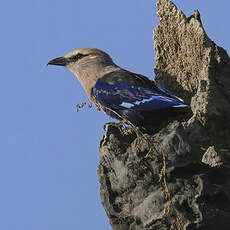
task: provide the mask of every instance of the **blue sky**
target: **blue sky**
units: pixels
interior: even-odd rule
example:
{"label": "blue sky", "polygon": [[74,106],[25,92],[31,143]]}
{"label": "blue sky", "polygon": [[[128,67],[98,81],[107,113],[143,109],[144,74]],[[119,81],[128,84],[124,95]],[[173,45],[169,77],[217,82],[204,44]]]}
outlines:
{"label": "blue sky", "polygon": [[[0,96],[1,104],[0,123],[1,127],[0,134],[0,229],[9,230],[42,230],[111,229],[100,202],[99,187],[97,176],[97,167],[99,160],[99,143],[104,133],[103,128],[104,123],[111,120],[94,108],[86,109],[76,112],[76,104],[88,100],[80,85],[70,72],[63,68],[54,66],[46,67],[47,62],[53,58],[61,56],[73,49],[81,47],[94,47],[102,49],[109,53],[117,64],[131,71],[141,73],[153,78],[153,63],[154,57],[152,35],[153,28],[158,22],[155,9],[156,1],[124,0],[109,1],[105,0],[92,1],[86,0],[68,0],[64,1],[43,0],[2,1],[0,12],[1,34],[0,40],[1,56],[1,73]],[[197,0],[189,1],[175,0],[174,2],[188,17],[197,7],[201,13],[203,24],[207,33],[216,43],[229,51],[230,47],[229,38],[229,16],[230,2],[226,0],[218,1],[203,1]]]}

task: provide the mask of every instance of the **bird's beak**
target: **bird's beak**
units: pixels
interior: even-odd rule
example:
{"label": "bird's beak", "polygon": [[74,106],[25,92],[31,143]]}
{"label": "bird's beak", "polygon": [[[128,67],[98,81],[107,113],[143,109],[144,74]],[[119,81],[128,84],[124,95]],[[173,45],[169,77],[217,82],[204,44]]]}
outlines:
{"label": "bird's beak", "polygon": [[54,59],[50,61],[49,61],[47,65],[53,65],[66,66],[68,63],[68,59],[64,57],[59,57]]}

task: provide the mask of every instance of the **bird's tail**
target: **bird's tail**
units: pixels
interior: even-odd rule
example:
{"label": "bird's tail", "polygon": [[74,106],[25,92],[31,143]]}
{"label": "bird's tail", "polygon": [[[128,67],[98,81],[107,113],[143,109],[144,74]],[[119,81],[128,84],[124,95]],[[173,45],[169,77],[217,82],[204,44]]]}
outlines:
{"label": "bird's tail", "polygon": [[176,106],[162,109],[158,110],[141,112],[144,117],[145,118],[143,122],[145,124],[153,124],[151,125],[157,124],[164,123],[164,121],[169,121],[176,118],[179,120],[182,118],[183,120],[187,120],[192,114],[192,112],[190,106],[186,105],[179,105],[181,106]]}

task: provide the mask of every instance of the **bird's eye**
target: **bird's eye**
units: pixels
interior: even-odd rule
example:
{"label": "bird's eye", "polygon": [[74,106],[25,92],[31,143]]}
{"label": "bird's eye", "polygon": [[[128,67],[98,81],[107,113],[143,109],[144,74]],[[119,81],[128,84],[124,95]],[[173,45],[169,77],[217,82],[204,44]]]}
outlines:
{"label": "bird's eye", "polygon": [[72,62],[76,62],[80,59],[86,56],[89,56],[85,54],[77,53],[79,54],[73,55],[73,56],[69,58],[69,62],[72,63]]}
{"label": "bird's eye", "polygon": [[73,57],[75,58],[73,59],[77,60],[82,59],[80,58],[84,57],[84,55],[80,53],[79,53]]}

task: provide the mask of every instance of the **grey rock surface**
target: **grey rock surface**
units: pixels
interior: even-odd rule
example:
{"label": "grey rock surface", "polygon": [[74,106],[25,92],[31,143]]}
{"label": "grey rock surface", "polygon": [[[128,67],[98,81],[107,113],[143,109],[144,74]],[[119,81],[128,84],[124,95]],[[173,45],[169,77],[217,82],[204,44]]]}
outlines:
{"label": "grey rock surface", "polygon": [[157,81],[180,97],[184,98],[187,103],[191,104],[193,114],[183,121],[172,121],[159,130],[151,133],[145,133],[136,128],[123,126],[115,123],[109,123],[105,125],[105,134],[100,145],[100,161],[98,169],[98,174],[101,187],[101,200],[113,230],[167,230],[174,229],[225,230],[230,229],[230,60],[225,50],[209,39],[204,30],[198,10],[188,19],[170,0],[159,0],[157,5],[160,22],[154,30],[154,44],[156,55],[155,73]]}

